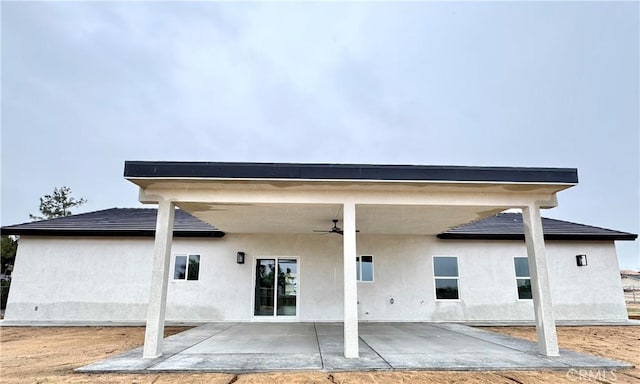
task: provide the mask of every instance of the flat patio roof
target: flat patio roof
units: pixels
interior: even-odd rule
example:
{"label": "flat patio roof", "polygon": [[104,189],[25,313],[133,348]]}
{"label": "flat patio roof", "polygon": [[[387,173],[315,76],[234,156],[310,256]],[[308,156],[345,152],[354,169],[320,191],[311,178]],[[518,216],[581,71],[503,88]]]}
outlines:
{"label": "flat patio roof", "polygon": [[550,208],[557,204],[555,194],[578,183],[577,169],[573,168],[544,168],[410,165],[333,164],[198,162],[125,161],[124,177],[141,188],[139,200],[144,203],[156,203],[161,199],[169,199],[182,209],[227,233],[311,233],[331,225],[333,219],[339,219],[344,199],[356,201],[357,207],[357,227],[361,234],[403,234],[436,235],[454,227],[496,214],[506,209],[539,201],[542,208]]}
{"label": "flat patio roof", "polygon": [[467,182],[544,183],[578,184],[577,169],[573,168],[490,167],[476,166],[392,165],[354,164],[267,163],[207,162],[132,161],[125,161],[124,178],[175,178],[218,179],[264,179],[327,180],[416,181]]}

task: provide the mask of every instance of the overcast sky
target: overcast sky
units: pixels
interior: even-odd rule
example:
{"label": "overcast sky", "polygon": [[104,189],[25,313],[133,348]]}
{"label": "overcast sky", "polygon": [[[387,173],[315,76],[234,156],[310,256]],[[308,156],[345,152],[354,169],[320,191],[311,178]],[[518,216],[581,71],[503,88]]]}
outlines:
{"label": "overcast sky", "polygon": [[[29,213],[38,213],[39,197],[62,185],[71,187],[75,195],[90,200],[76,213],[113,207],[138,207],[136,188],[122,177],[124,160],[163,160],[384,163],[420,164],[578,167],[580,184],[559,194],[559,208],[543,212],[544,216],[637,233],[640,219],[639,3],[551,2],[431,3],[297,3],[43,2],[27,3],[2,1],[1,224],[28,222]],[[618,242],[621,268],[640,269],[639,247],[637,242]]]}

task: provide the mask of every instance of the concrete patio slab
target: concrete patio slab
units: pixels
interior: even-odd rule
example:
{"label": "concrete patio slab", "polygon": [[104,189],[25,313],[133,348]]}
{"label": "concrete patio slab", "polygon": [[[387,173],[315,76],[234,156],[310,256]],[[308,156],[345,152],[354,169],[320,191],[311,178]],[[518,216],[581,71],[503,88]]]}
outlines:
{"label": "concrete patio slab", "polygon": [[322,370],[322,361],[319,353],[309,354],[302,354],[280,353],[276,354],[254,353],[248,353],[240,354],[236,353],[228,354],[214,354],[204,353],[202,354],[178,354],[171,357],[148,368],[147,371],[151,371],[155,372],[184,371],[217,372],[238,372],[290,371],[303,370]]}
{"label": "concrete patio slab", "polygon": [[251,323],[240,323],[183,351],[182,354],[201,354],[205,353],[212,354],[240,354],[250,352],[256,354],[271,354],[275,353],[288,354],[308,354],[319,353],[314,323],[293,323],[289,324],[275,323],[260,324],[259,327]]}
{"label": "concrete patio slab", "polygon": [[397,370],[563,370],[586,368],[616,369],[631,368],[631,364],[565,350],[557,357],[547,357],[538,353],[536,343],[459,324],[443,323],[360,323],[360,358],[348,359],[343,357],[343,328],[341,323],[213,323],[200,326],[164,339],[164,355],[155,359],[143,359],[141,347],[102,361],[77,369],[81,372],[157,372],[162,371],[253,372],[303,370],[348,371]]}
{"label": "concrete patio slab", "polygon": [[323,365],[323,369],[329,371],[357,371],[388,370],[393,368],[360,337],[359,345],[360,359],[349,359],[344,357],[343,328],[341,324],[335,323],[316,323],[316,329],[319,347],[322,357]]}
{"label": "concrete patio slab", "polygon": [[117,356],[100,361],[78,369],[76,371],[87,372],[140,372],[157,364],[167,359],[167,357],[176,355],[188,348],[210,338],[227,329],[233,326],[233,324],[227,323],[210,323],[173,335],[164,339],[164,352],[162,356],[152,359],[146,359],[142,358],[143,347],[138,347]]}

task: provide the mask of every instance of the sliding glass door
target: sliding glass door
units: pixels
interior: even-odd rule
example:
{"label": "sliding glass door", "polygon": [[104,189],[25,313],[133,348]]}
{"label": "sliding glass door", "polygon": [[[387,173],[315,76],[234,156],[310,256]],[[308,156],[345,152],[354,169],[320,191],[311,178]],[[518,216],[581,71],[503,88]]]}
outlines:
{"label": "sliding glass door", "polygon": [[286,258],[273,258],[271,259],[256,259],[255,268],[254,316],[274,317],[279,316],[285,317],[296,316],[297,312],[298,276],[298,264],[296,259]]}
{"label": "sliding glass door", "polygon": [[255,295],[254,316],[273,316],[274,312],[274,278],[276,275],[275,259],[256,259],[255,286]]}

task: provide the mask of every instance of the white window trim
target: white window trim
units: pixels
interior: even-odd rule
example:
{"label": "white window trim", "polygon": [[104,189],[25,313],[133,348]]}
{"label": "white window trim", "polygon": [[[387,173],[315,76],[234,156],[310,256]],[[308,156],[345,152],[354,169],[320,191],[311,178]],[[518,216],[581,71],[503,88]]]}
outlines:
{"label": "white window trim", "polygon": [[[432,258],[432,265],[433,271],[432,269],[433,279],[433,287],[434,297],[435,301],[448,302],[458,302],[462,301],[462,293],[460,281],[460,265],[458,256],[450,255],[433,255]],[[458,272],[458,277],[444,276],[435,276],[435,257],[444,257],[455,258],[457,266]],[[458,295],[458,299],[441,299],[437,298],[436,281],[438,279],[453,279],[457,280]]]}
{"label": "white window trim", "polygon": [[[172,281],[177,282],[185,282],[194,283],[200,281],[201,275],[200,273],[203,259],[201,254],[191,253],[185,254],[186,253],[174,254],[173,261],[171,270],[173,275]],[[199,263],[199,268],[198,279],[194,280],[187,280],[189,265],[189,256],[200,256]],[[178,256],[185,256],[186,258],[185,279],[176,279],[175,276],[176,261]]]}
{"label": "white window trim", "polygon": [[[300,319],[300,302],[302,286],[300,282],[301,272],[301,260],[300,256],[254,256],[251,267],[252,268],[251,279],[251,298],[249,310],[250,316],[250,320],[253,322],[262,322],[266,323],[273,322],[298,322]],[[277,315],[277,311],[273,316],[256,316],[254,311],[255,301],[256,267],[256,261],[259,259],[274,259],[276,263],[276,267],[279,259],[295,259],[297,264],[297,278],[298,280],[296,290],[297,295],[296,302],[296,312],[295,316],[285,315]],[[277,300],[277,295],[274,295],[274,300]]]}
{"label": "white window trim", "polygon": [[517,300],[517,301],[528,302],[532,302],[533,299],[521,299],[519,295],[518,288],[518,279],[528,279],[531,283],[531,279],[530,272],[528,277],[518,277],[516,272],[515,263],[515,259],[518,258],[522,258],[527,259],[527,264],[528,262],[528,257],[524,256],[514,256],[512,265],[513,267],[513,272],[515,287],[515,296]]}
{"label": "white window trim", "polygon": [[[375,265],[374,256],[370,254],[365,254],[367,255],[362,255],[356,256],[356,268],[359,268],[359,274],[360,278],[358,278],[355,280],[359,283],[374,283],[375,279]],[[365,256],[371,257],[372,276],[372,280],[362,280],[362,257]],[[357,264],[359,259],[360,261],[359,265]]]}

